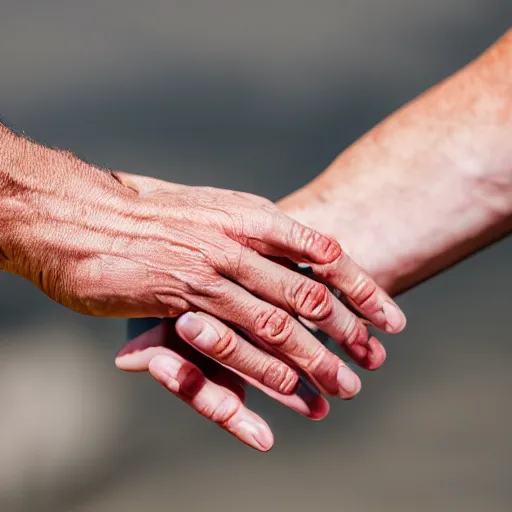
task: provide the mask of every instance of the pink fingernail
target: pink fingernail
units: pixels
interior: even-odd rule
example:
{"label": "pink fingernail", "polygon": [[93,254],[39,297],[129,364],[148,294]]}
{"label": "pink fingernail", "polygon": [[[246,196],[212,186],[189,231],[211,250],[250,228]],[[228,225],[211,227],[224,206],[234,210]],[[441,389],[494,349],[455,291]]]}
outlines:
{"label": "pink fingernail", "polygon": [[403,313],[396,305],[389,303],[384,303],[382,307],[386,320],[386,325],[385,330],[389,333],[396,333],[401,331],[405,327],[406,321],[405,315]]}
{"label": "pink fingernail", "polygon": [[337,376],[337,381],[339,385],[340,389],[339,396],[344,399],[352,398],[360,391],[361,387],[361,383],[359,377],[351,370],[345,366],[341,366],[338,371]]}
{"label": "pink fingernail", "polygon": [[241,418],[237,426],[237,429],[245,441],[246,442],[258,450],[267,451],[272,448],[274,441],[273,436],[269,428],[254,417],[248,412],[241,412]]}
{"label": "pink fingernail", "polygon": [[188,342],[192,343],[200,349],[207,351],[212,348],[219,339],[219,335],[210,323],[193,313],[189,312],[178,319],[176,326],[180,335],[184,337]]}

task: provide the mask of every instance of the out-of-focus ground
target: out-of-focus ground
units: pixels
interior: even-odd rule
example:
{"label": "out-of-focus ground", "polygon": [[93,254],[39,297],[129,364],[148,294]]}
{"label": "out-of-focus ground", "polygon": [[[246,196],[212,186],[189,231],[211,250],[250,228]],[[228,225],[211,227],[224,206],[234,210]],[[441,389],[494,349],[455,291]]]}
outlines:
{"label": "out-of-focus ground", "polygon": [[[387,339],[388,361],[381,371],[365,376],[361,397],[348,403],[335,402],[326,421],[314,424],[253,393],[249,402],[270,421],[277,438],[275,450],[265,456],[249,450],[177,402],[145,375],[122,374],[113,367],[113,357],[124,340],[124,322],[81,317],[51,302],[24,281],[8,275],[0,275],[0,512],[116,512],[197,510],[284,511],[335,510],[352,511],[506,511],[512,508],[511,390],[512,330],[510,323],[512,240],[506,240],[399,299],[409,318],[409,328],[397,338]],[[97,164],[190,184],[205,184],[249,191],[277,199],[315,176],[346,146],[397,107],[468,62],[511,26],[511,0],[340,0],[176,1],[90,0],[86,2],[0,0],[0,113],[12,124],[45,143],[69,149]]]}

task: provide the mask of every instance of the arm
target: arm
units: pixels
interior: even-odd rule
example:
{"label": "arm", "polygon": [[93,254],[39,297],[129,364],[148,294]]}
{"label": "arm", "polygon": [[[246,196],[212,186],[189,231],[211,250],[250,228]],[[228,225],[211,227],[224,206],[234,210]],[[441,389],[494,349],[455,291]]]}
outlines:
{"label": "arm", "polygon": [[351,255],[392,294],[406,290],[504,236],[512,230],[512,29],[493,46],[468,66],[394,113],[340,155],[326,171],[305,187],[284,199],[278,205],[290,215],[337,238]]}
{"label": "arm", "polygon": [[[304,223],[333,235],[390,293],[396,294],[417,284],[510,232],[512,228],[512,31],[473,63],[389,117],[338,157],[328,169],[310,184],[279,202],[279,207]],[[174,332],[166,332],[162,324],[127,343],[115,362],[120,368],[132,371],[148,371],[173,392],[162,377],[166,364],[186,365],[180,354],[180,341]],[[244,378],[284,404],[309,417],[319,419],[328,413],[328,405],[322,397],[301,388],[292,396],[280,395]],[[218,392],[226,396],[240,384],[237,376],[229,374],[223,376],[224,388]],[[208,396],[203,395],[213,418],[220,394]]]}
{"label": "arm", "polygon": [[[366,323],[334,298],[327,287],[275,262],[271,258],[308,262],[324,280],[351,298],[361,314],[389,333],[399,332],[405,325],[405,317],[386,293],[344,253],[337,242],[287,217],[268,200],[253,195],[204,187],[189,187],[124,173],[100,170],[85,163],[69,153],[43,147],[13,133],[0,124],[0,269],[25,277],[53,299],[77,312],[98,316],[125,317],[178,317],[178,334],[199,351],[278,394],[290,395],[297,389],[299,369],[324,392],[343,399],[352,398],[360,389],[359,377],[335,354],[329,351],[297,320],[297,316],[316,322],[363,366],[382,364],[385,350],[375,338],[369,336]],[[193,367],[166,366],[158,375],[181,396],[192,402],[191,391],[221,395]],[[221,402],[225,407],[218,421],[242,439],[241,425],[254,424],[257,418],[236,401]],[[223,326],[220,319],[244,332],[252,339],[253,345]],[[244,440],[261,449],[269,449],[268,440],[259,444],[250,436]],[[201,410],[205,401],[193,403]]]}

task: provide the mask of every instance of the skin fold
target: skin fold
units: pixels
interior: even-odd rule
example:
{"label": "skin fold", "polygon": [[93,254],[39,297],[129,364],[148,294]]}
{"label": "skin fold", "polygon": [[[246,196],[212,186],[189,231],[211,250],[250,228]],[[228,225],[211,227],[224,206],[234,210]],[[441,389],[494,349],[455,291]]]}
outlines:
{"label": "skin fold", "polygon": [[[392,297],[415,286],[510,233],[512,229],[512,30],[490,48],[466,67],[420,96],[390,116],[346,150],[315,180],[278,202],[278,208],[307,226],[318,229],[339,241],[345,251],[365,268]],[[194,340],[212,327],[220,337],[239,336],[215,318],[202,315],[192,330],[183,329],[183,316],[175,325],[168,320],[137,336],[122,349],[116,360],[117,367],[129,371],[149,371],[157,381],[197,410],[251,446],[266,452],[273,443],[270,430],[262,418],[253,416],[253,427],[245,431],[240,425],[247,412],[240,389],[242,383],[252,384],[287,406],[313,419],[320,419],[328,413],[328,405],[324,398],[300,386],[294,394],[286,395],[270,389],[262,383],[208,360],[198,360],[182,355],[183,346],[194,345]],[[194,374],[205,383],[193,396],[182,396],[180,368],[194,366]],[[384,361],[385,353],[381,347],[376,345],[365,353],[373,353],[373,361],[366,368],[375,369]]]}

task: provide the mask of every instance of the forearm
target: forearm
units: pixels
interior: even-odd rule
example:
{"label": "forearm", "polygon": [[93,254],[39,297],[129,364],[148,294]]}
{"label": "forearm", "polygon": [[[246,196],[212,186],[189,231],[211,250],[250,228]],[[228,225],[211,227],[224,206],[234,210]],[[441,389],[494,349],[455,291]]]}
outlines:
{"label": "forearm", "polygon": [[339,238],[350,254],[393,293],[407,289],[505,235],[512,229],[512,31],[473,63],[392,115],[347,150],[321,175],[311,184],[281,202],[282,207],[300,220],[323,229]]}
{"label": "forearm", "polygon": [[72,224],[79,224],[92,214],[81,199],[89,194],[93,190],[112,190],[119,185],[109,174],[87,164],[68,152],[53,149],[42,146],[14,133],[0,124],[0,220],[2,227],[0,234],[0,270],[17,273],[38,284],[38,279],[33,274],[45,266],[42,259],[49,259],[65,241],[55,228],[58,223],[66,224],[71,230]]}

